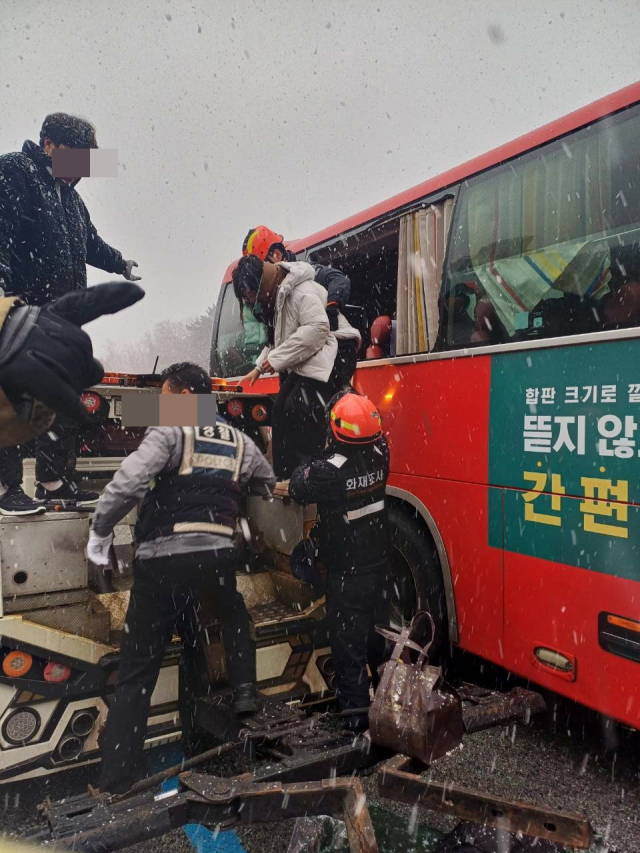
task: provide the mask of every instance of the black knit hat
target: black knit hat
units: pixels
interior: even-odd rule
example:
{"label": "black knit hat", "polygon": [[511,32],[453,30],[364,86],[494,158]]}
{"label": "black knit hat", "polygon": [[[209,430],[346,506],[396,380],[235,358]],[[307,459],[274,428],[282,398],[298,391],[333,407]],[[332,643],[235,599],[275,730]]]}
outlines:
{"label": "black knit hat", "polygon": [[94,126],[87,120],[64,113],[54,113],[46,116],[40,132],[40,146],[44,146],[44,138],[49,138],[56,144],[63,144],[73,148],[98,148]]}

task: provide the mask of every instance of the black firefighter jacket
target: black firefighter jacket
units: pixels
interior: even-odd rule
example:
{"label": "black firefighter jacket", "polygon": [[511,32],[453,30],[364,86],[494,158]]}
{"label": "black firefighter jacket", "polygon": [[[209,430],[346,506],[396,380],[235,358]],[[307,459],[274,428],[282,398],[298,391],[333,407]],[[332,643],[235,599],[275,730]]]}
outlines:
{"label": "black firefighter jacket", "polygon": [[389,468],[389,450],[385,438],[381,437],[370,445],[334,447],[325,451],[321,456],[310,463],[296,468],[289,483],[289,495],[300,504],[317,503],[319,523],[319,557],[332,571],[364,573],[375,570],[387,561],[389,554],[389,533],[385,494]]}
{"label": "black firefighter jacket", "polygon": [[49,169],[52,161],[37,144],[26,140],[21,153],[12,153],[0,156],[0,285],[7,295],[21,295],[32,305],[42,305],[67,293],[87,286],[86,263],[113,274],[125,272],[125,263],[121,254],[101,239],[92,223],[86,207],[75,189],[60,182],[60,199],[56,190],[56,182]]}

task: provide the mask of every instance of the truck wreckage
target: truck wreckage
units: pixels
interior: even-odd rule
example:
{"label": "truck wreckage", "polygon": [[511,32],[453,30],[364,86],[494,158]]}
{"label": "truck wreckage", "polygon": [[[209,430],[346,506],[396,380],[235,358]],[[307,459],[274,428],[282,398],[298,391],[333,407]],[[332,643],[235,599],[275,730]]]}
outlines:
{"label": "truck wreckage", "polygon": [[[295,545],[308,535],[315,521],[315,508],[301,508],[282,497],[249,499],[245,571],[238,575],[238,586],[250,610],[256,638],[258,686],[265,703],[260,713],[238,725],[231,714],[220,625],[213,620],[206,626],[210,641],[207,658],[210,693],[199,701],[196,724],[221,745],[135,785],[127,794],[112,797],[90,789],[89,794],[39,806],[43,827],[33,834],[32,841],[85,851],[118,850],[192,822],[224,830],[237,825],[313,815],[333,815],[345,821],[351,853],[378,850],[358,771],[376,772],[380,796],[447,813],[503,833],[520,833],[538,839],[537,853],[562,850],[559,844],[584,849],[590,845],[592,834],[588,819],[431,781],[420,774],[425,767],[374,744],[368,734],[355,736],[341,727],[345,715],[332,710],[335,673],[326,635],[324,601],[310,585],[291,576],[289,557]],[[84,557],[90,516],[60,506],[38,517],[0,518],[0,784],[46,775],[100,760],[100,735],[112,695],[131,582],[134,512],[116,529],[111,572],[95,571]],[[524,719],[545,708],[541,695],[518,687],[504,694],[460,683],[465,734]],[[179,643],[169,646],[151,704],[145,747],[149,749],[181,738],[177,700]],[[140,440],[117,425],[118,404],[125,393],[158,393],[158,377],[125,377],[107,374],[104,386],[87,393],[86,406],[102,417],[102,426],[117,427],[118,442]],[[269,399],[256,398],[235,409],[233,388],[219,394],[228,414],[256,436],[268,418]],[[100,430],[102,444],[80,461],[79,470],[99,480],[117,469],[124,451],[104,452],[110,429]],[[226,778],[199,771],[220,755],[238,752],[256,763],[252,773]],[[177,776],[177,788],[160,792],[161,782]],[[455,614],[449,614],[449,638],[455,639]],[[401,601],[395,610],[398,621],[406,618]]]}
{"label": "truck wreckage", "polygon": [[[429,780],[420,775],[427,768],[404,756],[390,756],[366,735],[354,736],[339,729],[341,715],[318,711],[318,706],[330,704],[331,696],[287,706],[273,700],[237,734],[237,738],[142,781],[125,794],[110,796],[90,788],[89,793],[58,802],[46,800],[39,808],[45,827],[31,836],[31,840],[60,848],[105,853],[162,835],[178,827],[195,823],[220,831],[243,825],[327,814],[344,820],[351,853],[375,853],[378,849],[363,788],[355,772],[376,769],[379,796],[443,812],[499,831],[495,837],[506,850],[505,837],[529,835],[539,853],[557,853],[565,848],[588,849],[593,839],[588,819]],[[463,702],[463,718],[467,734],[489,727],[525,719],[545,706],[539,694],[519,687],[504,695],[465,684],[458,688]],[[194,771],[218,757],[235,749],[262,760],[253,772],[227,778]],[[223,703],[218,702],[213,730],[219,733],[224,725]],[[160,784],[175,776],[178,785],[160,793]]]}

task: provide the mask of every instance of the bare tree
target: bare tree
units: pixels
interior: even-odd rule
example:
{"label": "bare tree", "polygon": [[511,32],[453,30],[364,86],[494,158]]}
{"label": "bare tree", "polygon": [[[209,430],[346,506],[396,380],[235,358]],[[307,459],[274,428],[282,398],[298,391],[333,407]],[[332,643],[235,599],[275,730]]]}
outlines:
{"label": "bare tree", "polygon": [[177,361],[191,361],[209,369],[211,336],[214,310],[213,306],[205,314],[188,321],[162,321],[157,323],[136,342],[124,344],[110,339],[105,348],[98,355],[107,371],[139,373],[150,373],[158,357],[158,371]]}

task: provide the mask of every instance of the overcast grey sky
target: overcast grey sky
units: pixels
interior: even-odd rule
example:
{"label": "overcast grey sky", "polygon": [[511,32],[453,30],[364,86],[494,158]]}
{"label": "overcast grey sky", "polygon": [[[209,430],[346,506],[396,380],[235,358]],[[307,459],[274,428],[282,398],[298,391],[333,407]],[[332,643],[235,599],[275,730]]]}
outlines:
{"label": "overcast grey sky", "polygon": [[[0,0],[0,152],[18,149],[26,138],[36,139],[45,113],[58,110],[84,115],[96,123],[100,147],[119,148],[119,178],[83,180],[79,189],[103,238],[139,263],[147,298],[123,314],[89,326],[99,355],[109,337],[135,336],[160,319],[182,319],[201,313],[215,301],[222,275],[239,251],[248,227],[264,223],[292,238],[306,235],[640,78],[640,4],[635,0],[392,0],[193,0],[54,0]],[[90,268],[90,284],[110,277]]]}

